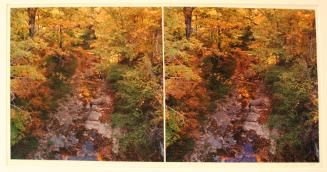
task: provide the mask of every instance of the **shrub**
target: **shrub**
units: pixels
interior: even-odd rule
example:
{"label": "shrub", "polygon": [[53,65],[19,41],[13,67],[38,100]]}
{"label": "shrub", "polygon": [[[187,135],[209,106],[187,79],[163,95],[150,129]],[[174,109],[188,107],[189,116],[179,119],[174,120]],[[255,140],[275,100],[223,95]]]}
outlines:
{"label": "shrub", "polygon": [[128,65],[116,64],[111,64],[108,69],[107,76],[106,78],[109,83],[112,84],[116,84],[117,82],[117,81],[125,79],[123,77],[125,73],[129,70],[130,70],[130,67],[126,66]]}
{"label": "shrub", "polygon": [[29,135],[25,137],[16,144],[11,147],[11,158],[14,159],[26,159],[29,153],[36,149],[38,144],[38,142],[37,138],[30,135]]}
{"label": "shrub", "polygon": [[311,145],[306,144],[303,135],[309,130],[305,127],[307,122],[312,120],[310,119],[305,119],[306,114],[310,114],[310,112],[316,108],[308,109],[306,104],[308,104],[311,100],[310,91],[313,87],[311,80],[306,73],[309,71],[301,65],[297,64],[295,64],[287,69],[281,66],[272,66],[266,71],[264,79],[267,84],[271,86],[272,94],[272,113],[269,117],[268,121],[268,125],[273,128],[276,128],[284,134],[277,138],[277,151],[279,159],[285,159],[288,161],[304,161],[308,150],[309,150]]}
{"label": "shrub", "polygon": [[276,65],[269,67],[266,72],[264,76],[264,79],[267,84],[271,85],[275,82],[279,81],[280,76],[284,71],[285,69],[279,66],[274,66]]}
{"label": "shrub", "polygon": [[47,58],[46,62],[48,77],[50,80],[50,87],[53,91],[54,95],[53,96],[52,105],[50,106],[55,107],[56,102],[55,101],[60,98],[69,93],[72,89],[68,81],[74,74],[76,70],[77,66],[77,58],[72,56],[55,54],[57,55],[52,55]]}
{"label": "shrub", "polygon": [[73,76],[77,67],[77,58],[72,56],[55,54],[57,55],[52,55],[47,58],[46,61],[47,70],[51,77],[52,74],[59,75],[56,77],[64,77],[69,78]]}
{"label": "shrub", "polygon": [[109,68],[107,75],[107,80],[112,88],[115,92],[115,100],[114,111],[112,115],[112,123],[113,127],[121,127],[127,129],[127,132],[120,140],[121,149],[126,151],[137,152],[138,155],[149,158],[148,153],[160,153],[160,148],[154,145],[159,145],[160,139],[152,132],[159,129],[159,125],[162,125],[161,118],[163,112],[159,103],[160,99],[160,90],[159,81],[151,76],[151,67],[146,69],[138,67],[134,68],[128,67],[127,65],[117,64],[112,64]]}
{"label": "shrub", "polygon": [[193,150],[195,143],[193,139],[188,137],[182,137],[182,138],[175,142],[166,149],[167,151],[167,161],[176,162],[184,161],[183,160],[185,155]]}
{"label": "shrub", "polygon": [[11,140],[10,144],[13,145],[20,141],[25,135],[24,132],[25,134],[26,125],[28,125],[28,116],[27,112],[25,112],[19,109],[15,108],[13,109],[11,109]]}
{"label": "shrub", "polygon": [[169,111],[167,111],[166,117],[168,116],[167,114],[169,114],[169,118],[166,119],[166,145],[167,147],[172,144],[176,141],[180,139],[180,137],[179,133],[183,127],[184,123],[184,116],[180,115],[175,112],[171,110]]}
{"label": "shrub", "polygon": [[210,89],[219,97],[228,93],[229,89],[228,79],[232,76],[235,70],[236,66],[236,61],[235,59],[231,57],[215,56],[208,56],[203,60],[202,69],[204,76],[204,77],[207,81],[208,85],[209,90]]}

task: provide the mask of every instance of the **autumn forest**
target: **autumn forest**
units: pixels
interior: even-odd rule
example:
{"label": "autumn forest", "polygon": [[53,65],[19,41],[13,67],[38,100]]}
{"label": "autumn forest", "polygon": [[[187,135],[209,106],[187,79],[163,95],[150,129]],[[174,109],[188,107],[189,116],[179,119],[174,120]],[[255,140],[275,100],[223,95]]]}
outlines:
{"label": "autumn forest", "polygon": [[222,8],[214,7],[56,7],[37,8],[11,8],[10,15],[10,136],[11,159],[65,160],[112,161],[228,162],[319,162],[318,111],[318,84],[316,44],[315,10]]}

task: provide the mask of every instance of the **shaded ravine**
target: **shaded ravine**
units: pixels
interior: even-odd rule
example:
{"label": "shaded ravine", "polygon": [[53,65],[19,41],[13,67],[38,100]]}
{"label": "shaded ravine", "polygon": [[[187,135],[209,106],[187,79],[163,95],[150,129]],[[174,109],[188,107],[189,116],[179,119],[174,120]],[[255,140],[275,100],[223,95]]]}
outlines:
{"label": "shaded ravine", "polygon": [[275,144],[271,136],[271,132],[265,125],[268,116],[271,110],[271,101],[269,95],[263,82],[259,80],[247,80],[241,71],[236,71],[232,78],[233,86],[229,94],[218,100],[215,112],[209,116],[207,121],[201,126],[202,134],[199,139],[195,141],[194,150],[185,156],[185,161],[191,161],[195,162],[199,161],[204,162],[247,162],[268,161],[272,161],[272,157],[275,152]]}
{"label": "shaded ravine", "polygon": [[[71,93],[60,99],[56,111],[49,115],[50,117],[44,129],[46,134],[41,138],[39,140],[38,148],[29,155],[31,159],[44,159],[67,160],[115,160],[119,159],[117,134],[119,133],[119,129],[115,129],[111,128],[110,121],[113,104],[113,95],[108,91],[105,80],[99,78],[84,80],[87,76],[90,70],[81,70],[79,66],[76,73],[72,78],[70,83],[73,89]],[[92,64],[88,64],[90,67]]]}

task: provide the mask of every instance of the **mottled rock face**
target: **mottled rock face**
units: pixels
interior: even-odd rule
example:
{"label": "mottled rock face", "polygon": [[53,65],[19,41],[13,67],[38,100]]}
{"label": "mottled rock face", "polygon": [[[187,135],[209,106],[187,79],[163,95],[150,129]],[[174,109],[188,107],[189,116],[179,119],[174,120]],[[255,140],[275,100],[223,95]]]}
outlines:
{"label": "mottled rock face", "polygon": [[251,112],[250,112],[247,117],[246,120],[246,121],[253,122],[257,122],[259,117],[260,117],[260,114],[259,113]]}
{"label": "mottled rock face", "polygon": [[[253,89],[247,90],[249,95],[246,99],[236,91],[239,88],[245,89],[244,83],[248,83],[248,81],[236,81],[236,86],[235,90],[231,92],[229,96],[225,96],[217,102],[217,110],[209,118],[204,126],[204,135],[198,140],[196,140],[194,150],[189,154],[185,156],[186,161],[213,161],[236,162],[257,162],[257,153],[264,152],[269,152],[261,155],[261,160],[269,161],[269,156],[262,156],[265,155],[272,155],[269,153],[273,153],[274,142],[270,137],[270,133],[269,129],[259,122],[262,115],[268,113],[271,103],[269,97],[266,93],[261,81],[252,82]],[[249,101],[249,107],[245,106],[242,106],[242,101]]]}
{"label": "mottled rock face", "polygon": [[217,149],[221,149],[223,145],[223,140],[221,139],[216,139],[211,137],[211,138],[208,139],[208,142],[211,147],[210,147],[212,151],[215,151]]}
{"label": "mottled rock face", "polygon": [[99,121],[86,121],[85,124],[85,128],[88,130],[92,130],[92,129],[96,130],[100,135],[101,133],[104,137],[111,138],[112,136],[112,131],[111,127],[107,124],[102,123]]}
{"label": "mottled rock face", "polygon": [[248,131],[250,130],[254,130],[258,135],[268,139],[269,136],[265,133],[263,126],[261,125],[257,122],[250,122],[246,121],[243,126],[244,130]]}
{"label": "mottled rock face", "polygon": [[90,104],[91,103],[87,103],[85,107],[88,111],[91,107]]}
{"label": "mottled rock face", "polygon": [[256,99],[254,100],[250,100],[250,105],[253,106],[259,106],[264,105],[264,100],[262,99]]}
{"label": "mottled rock face", "polygon": [[93,121],[98,121],[101,115],[101,113],[94,111],[92,111],[89,116],[88,119],[88,120]]}
{"label": "mottled rock face", "polygon": [[85,123],[85,127],[87,130],[98,129],[100,126],[101,125],[99,121],[86,121]]}
{"label": "mottled rock face", "polygon": [[79,141],[79,139],[75,138],[77,137],[72,136],[70,138],[69,136],[69,141],[71,145],[77,144]]}
{"label": "mottled rock face", "polygon": [[59,148],[61,148],[65,146],[65,137],[61,135],[59,136],[52,136],[50,139],[50,143],[48,144],[50,144],[52,149],[55,151],[59,151]]}
{"label": "mottled rock face", "polygon": [[96,86],[99,87],[93,96],[97,96],[88,102],[83,104],[82,97],[78,97],[78,91],[76,91],[64,98],[63,98],[56,111],[50,116],[54,118],[51,119],[47,127],[48,131],[44,137],[39,140],[39,145],[36,151],[30,155],[32,159],[55,159],[62,160],[60,159],[71,160],[96,160],[99,155],[106,160],[111,160],[119,154],[118,145],[119,143],[117,138],[121,133],[119,130],[111,128],[110,124],[107,120],[102,119],[103,115],[110,115],[109,109],[110,111],[112,104],[110,96],[105,90],[105,83],[97,83]]}
{"label": "mottled rock face", "polygon": [[95,99],[93,99],[91,100],[91,104],[94,105],[99,105],[105,103],[107,100],[108,102],[108,99],[103,97]]}

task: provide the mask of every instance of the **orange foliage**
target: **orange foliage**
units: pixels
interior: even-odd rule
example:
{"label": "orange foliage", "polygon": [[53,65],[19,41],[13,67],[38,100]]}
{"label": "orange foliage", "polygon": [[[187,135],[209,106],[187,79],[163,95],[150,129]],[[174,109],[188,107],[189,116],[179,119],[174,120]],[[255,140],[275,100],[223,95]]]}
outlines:
{"label": "orange foliage", "polygon": [[101,153],[97,153],[97,158],[95,158],[99,161],[102,161],[103,159],[102,154]]}
{"label": "orange foliage", "polygon": [[41,108],[43,106],[43,102],[41,97],[37,96],[39,97],[36,97],[32,98],[30,102],[33,107],[37,108]]}
{"label": "orange foliage", "polygon": [[174,79],[168,79],[166,82],[166,94],[172,96],[176,99],[180,99],[189,93],[191,93],[193,91],[195,84],[195,82],[186,81]]}
{"label": "orange foliage", "polygon": [[189,98],[186,102],[190,107],[197,107],[201,105],[201,103],[198,97],[193,97]]}

